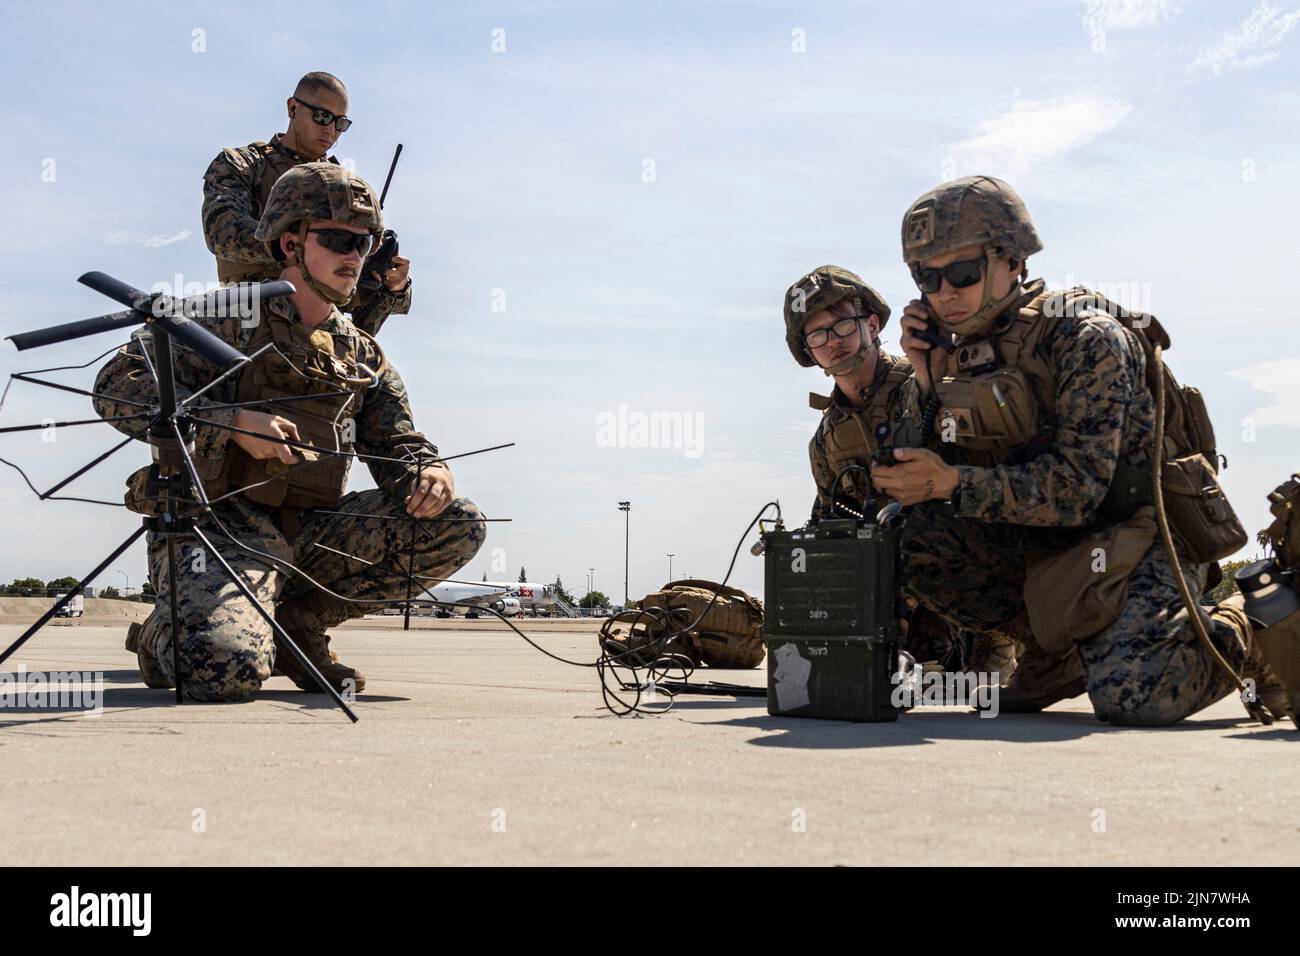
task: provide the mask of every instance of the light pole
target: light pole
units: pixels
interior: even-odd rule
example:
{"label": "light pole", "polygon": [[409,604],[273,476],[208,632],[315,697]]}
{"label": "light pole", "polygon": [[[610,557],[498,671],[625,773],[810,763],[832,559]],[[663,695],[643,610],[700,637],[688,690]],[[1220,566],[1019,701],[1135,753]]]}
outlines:
{"label": "light pole", "polygon": [[123,575],[125,584],[124,585],[124,589],[123,593],[125,597],[129,592],[129,578],[126,572],[119,569],[119,573]]}
{"label": "light pole", "polygon": [[625,593],[624,608],[628,605],[629,598],[628,587],[628,574],[630,547],[630,501],[623,501],[618,503],[619,510],[625,513]]}
{"label": "light pole", "polygon": [[668,578],[669,582],[673,581],[672,568],[672,560],[675,554],[669,553],[667,556],[669,560],[669,574]]}
{"label": "light pole", "polygon": [[[594,592],[594,587],[595,581],[594,576],[595,568],[589,569],[589,579],[588,596],[590,597]],[[594,598],[591,608],[594,612]]]}

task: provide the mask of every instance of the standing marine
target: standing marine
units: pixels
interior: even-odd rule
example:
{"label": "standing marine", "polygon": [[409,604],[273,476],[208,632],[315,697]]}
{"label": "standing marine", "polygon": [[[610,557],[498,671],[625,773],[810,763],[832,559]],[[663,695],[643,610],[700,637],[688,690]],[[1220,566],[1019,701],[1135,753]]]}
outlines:
{"label": "standing marine", "polygon": [[[254,234],[274,184],[285,172],[302,163],[324,161],[338,163],[329,152],[353,122],[348,116],[348,91],[337,77],[323,71],[304,74],[286,103],[288,129],[267,141],[223,149],[212,161],[204,175],[202,221],[205,243],[216,258],[219,281],[223,284],[263,281],[277,277],[281,266],[268,253],[265,245]],[[390,314],[408,314],[412,297],[408,259],[394,255],[391,268],[383,275],[365,276],[348,299],[338,300],[333,292],[317,290],[328,301],[354,316],[356,326],[374,336]]]}

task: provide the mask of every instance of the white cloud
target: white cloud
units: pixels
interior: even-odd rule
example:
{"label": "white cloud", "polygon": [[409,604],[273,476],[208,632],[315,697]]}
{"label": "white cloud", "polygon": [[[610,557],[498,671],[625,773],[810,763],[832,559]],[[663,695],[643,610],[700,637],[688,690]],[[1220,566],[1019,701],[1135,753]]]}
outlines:
{"label": "white cloud", "polygon": [[1014,102],[1009,110],[991,116],[978,122],[971,136],[951,145],[948,152],[952,162],[954,176],[985,172],[1001,176],[1016,176],[1037,163],[1056,158],[1095,139],[1121,124],[1132,111],[1131,105],[1122,101],[1087,94],[1061,96],[1047,101],[1022,100]]}
{"label": "white cloud", "polygon": [[1084,5],[1083,20],[1090,33],[1094,31],[1143,29],[1172,18],[1181,12],[1181,3],[1177,0],[1088,0]]}
{"label": "white cloud", "polygon": [[1275,9],[1265,0],[1256,7],[1242,24],[1224,33],[1215,46],[1202,50],[1187,68],[1192,75],[1204,73],[1219,75],[1226,71],[1255,68],[1280,56],[1280,46],[1284,39],[1300,22],[1300,11]]}
{"label": "white cloud", "polygon": [[146,248],[159,248],[171,245],[188,239],[192,234],[191,230],[183,230],[170,235],[158,234],[150,236],[135,233],[119,232],[112,233],[105,238],[105,243],[109,245],[136,245]]}
{"label": "white cloud", "polygon": [[1248,382],[1254,390],[1273,394],[1274,404],[1255,409],[1249,415],[1257,427],[1273,427],[1300,428],[1300,359],[1281,359],[1261,363],[1247,368],[1230,371],[1230,375]]}

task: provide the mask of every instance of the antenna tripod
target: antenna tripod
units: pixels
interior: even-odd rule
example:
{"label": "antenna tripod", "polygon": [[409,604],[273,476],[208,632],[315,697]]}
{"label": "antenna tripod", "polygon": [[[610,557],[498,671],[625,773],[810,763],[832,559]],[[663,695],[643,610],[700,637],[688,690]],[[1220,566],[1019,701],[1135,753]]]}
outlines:
{"label": "antenna tripod", "polygon": [[[177,401],[173,362],[173,339],[192,349],[220,370],[218,380],[238,371],[252,359],[186,317],[187,313],[226,316],[234,309],[257,309],[262,299],[294,294],[293,285],[282,281],[222,288],[195,299],[177,300],[161,294],[146,294],[99,271],[82,275],[78,281],[128,307],[125,311],[8,337],[22,351],[129,326],[145,325],[151,334],[155,359],[151,361],[142,341],[141,351],[157,386],[158,404],[128,417],[149,419],[147,438],[153,458],[146,486],[157,507],[125,541],[0,654],[1,665],[148,530],[163,537],[166,542],[173,667],[178,705],[184,697],[177,587],[176,536],[193,535],[216,559],[228,578],[270,627],[279,641],[354,723],[359,719],[346,700],[336,691],[229,564],[195,521],[209,508],[193,459],[193,420]],[[47,497],[72,479],[68,478],[41,496]]]}

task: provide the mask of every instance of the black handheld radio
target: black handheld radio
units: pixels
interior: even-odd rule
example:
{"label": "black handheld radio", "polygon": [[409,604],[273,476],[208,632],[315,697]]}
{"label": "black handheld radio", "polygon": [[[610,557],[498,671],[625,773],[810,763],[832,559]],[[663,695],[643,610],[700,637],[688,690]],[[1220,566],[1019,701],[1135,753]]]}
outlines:
{"label": "black handheld radio", "polygon": [[[392,268],[393,260],[399,250],[397,233],[390,229],[385,229],[382,234],[380,243],[365,261],[362,268],[362,278],[357,285],[369,292],[376,292],[382,283],[383,274]],[[396,148],[381,194],[379,203],[382,211],[394,172],[404,146],[399,143]]]}

